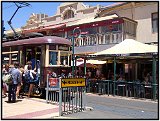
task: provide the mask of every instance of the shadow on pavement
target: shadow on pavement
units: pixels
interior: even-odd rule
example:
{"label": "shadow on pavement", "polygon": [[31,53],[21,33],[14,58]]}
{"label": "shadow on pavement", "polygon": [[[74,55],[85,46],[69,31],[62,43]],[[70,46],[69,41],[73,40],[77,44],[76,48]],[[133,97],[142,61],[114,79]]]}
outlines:
{"label": "shadow on pavement", "polygon": [[23,101],[21,100],[16,100],[15,102],[11,101],[12,102],[8,101],[4,101],[7,103],[15,103]]}

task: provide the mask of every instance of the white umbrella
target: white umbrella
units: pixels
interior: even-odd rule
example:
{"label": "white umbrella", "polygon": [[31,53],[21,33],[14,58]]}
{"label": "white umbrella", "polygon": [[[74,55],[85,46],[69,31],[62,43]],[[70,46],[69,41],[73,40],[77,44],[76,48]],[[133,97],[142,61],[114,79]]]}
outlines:
{"label": "white umbrella", "polygon": [[94,54],[91,55],[99,55],[114,54],[126,54],[141,53],[154,53],[158,52],[158,47],[154,45],[143,44],[143,43],[136,41],[132,39],[125,39],[125,40],[118,44],[117,44],[114,46],[108,49],[104,50],[100,52],[98,52]]}

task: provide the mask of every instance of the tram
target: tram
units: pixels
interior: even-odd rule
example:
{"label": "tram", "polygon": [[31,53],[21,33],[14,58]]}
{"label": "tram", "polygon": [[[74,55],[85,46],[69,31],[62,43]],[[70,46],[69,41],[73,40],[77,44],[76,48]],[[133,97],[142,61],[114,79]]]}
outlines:
{"label": "tram", "polygon": [[55,72],[57,75],[61,75],[62,72],[66,74],[67,75],[71,70],[71,54],[72,56],[71,47],[71,41],[67,40],[67,39],[55,36],[40,36],[42,37],[26,38],[17,40],[9,41],[3,41],[2,44],[2,64],[9,63],[7,64],[11,65],[16,61],[23,65],[26,65],[28,61],[31,61],[32,63],[32,69],[37,69],[37,72],[39,72],[40,78],[39,84],[44,93],[45,91],[47,77],[47,73],[51,72]]}

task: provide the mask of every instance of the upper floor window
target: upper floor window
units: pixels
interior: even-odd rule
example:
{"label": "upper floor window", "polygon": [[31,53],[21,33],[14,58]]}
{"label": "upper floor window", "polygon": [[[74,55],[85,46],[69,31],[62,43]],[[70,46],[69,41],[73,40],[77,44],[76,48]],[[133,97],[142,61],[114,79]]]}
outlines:
{"label": "upper floor window", "polygon": [[69,11],[65,12],[64,16],[64,20],[67,19],[75,17],[74,16],[74,12],[71,10],[67,10]]}
{"label": "upper floor window", "polygon": [[158,13],[152,13],[152,32],[155,33],[158,31]]}

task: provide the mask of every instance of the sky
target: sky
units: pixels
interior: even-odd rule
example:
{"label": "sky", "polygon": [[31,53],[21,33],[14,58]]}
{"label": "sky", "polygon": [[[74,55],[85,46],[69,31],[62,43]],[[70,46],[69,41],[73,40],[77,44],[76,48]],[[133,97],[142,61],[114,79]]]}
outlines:
{"label": "sky", "polygon": [[[15,28],[19,28],[25,25],[27,20],[29,19],[29,16],[33,13],[43,13],[49,15],[47,16],[51,16],[55,15],[58,7],[62,2],[27,2],[31,5],[28,7],[23,7],[19,9],[15,15],[12,20],[12,26]],[[11,29],[7,22],[8,21],[10,20],[15,11],[16,11],[17,7],[13,2],[2,2],[2,19],[4,22],[4,24],[5,30],[9,30]],[[116,2],[83,2],[85,5],[96,6],[99,4],[99,5],[106,6],[114,3]]]}

